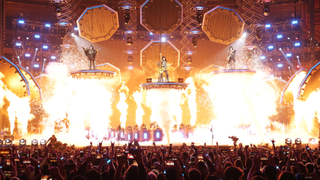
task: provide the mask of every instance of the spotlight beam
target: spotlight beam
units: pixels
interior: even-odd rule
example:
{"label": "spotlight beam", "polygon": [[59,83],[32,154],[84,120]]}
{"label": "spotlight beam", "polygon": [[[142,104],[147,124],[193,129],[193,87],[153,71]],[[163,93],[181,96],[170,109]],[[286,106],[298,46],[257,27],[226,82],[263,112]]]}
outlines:
{"label": "spotlight beam", "polygon": [[38,49],[39,48],[35,48],[35,52],[31,62],[30,72],[33,73],[33,68],[34,70],[33,65],[33,64],[35,60]]}
{"label": "spotlight beam", "polygon": [[298,64],[300,68],[302,68],[299,56],[295,56],[297,57]]}
{"label": "spotlight beam", "polygon": [[282,54],[285,58],[288,63],[295,72],[298,71],[296,69],[290,61],[286,56],[282,50],[283,49],[278,49],[280,50]]}

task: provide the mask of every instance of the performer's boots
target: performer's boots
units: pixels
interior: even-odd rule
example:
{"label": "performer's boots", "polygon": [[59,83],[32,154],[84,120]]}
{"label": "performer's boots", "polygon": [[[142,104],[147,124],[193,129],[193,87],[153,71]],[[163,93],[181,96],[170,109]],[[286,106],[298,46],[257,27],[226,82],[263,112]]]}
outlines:
{"label": "performer's boots", "polygon": [[168,73],[169,72],[165,71],[166,75],[166,81],[169,82],[169,78]]}

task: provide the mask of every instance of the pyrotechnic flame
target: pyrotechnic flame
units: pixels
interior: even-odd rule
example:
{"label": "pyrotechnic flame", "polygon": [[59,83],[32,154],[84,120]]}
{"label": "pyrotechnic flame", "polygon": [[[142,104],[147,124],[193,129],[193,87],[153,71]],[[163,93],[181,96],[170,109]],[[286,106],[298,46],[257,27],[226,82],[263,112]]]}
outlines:
{"label": "pyrotechnic flame", "polygon": [[188,104],[190,111],[191,117],[190,121],[190,125],[193,126],[196,124],[197,114],[196,115],[197,111],[196,94],[196,88],[193,79],[193,77],[190,77],[185,80],[186,81],[184,82],[189,84],[187,88],[188,96]]}
{"label": "pyrotechnic flame", "polygon": [[175,118],[181,122],[181,109],[180,102],[181,94],[182,92],[175,89],[172,89],[164,88],[162,89],[152,89],[148,90],[147,95],[147,103],[151,108],[151,122],[157,122],[162,129],[163,129],[164,133],[167,138],[167,143],[170,144],[171,140],[171,133],[173,125],[176,123],[174,119]]}
{"label": "pyrotechnic flame", "polygon": [[[300,84],[305,77],[306,75],[306,71],[302,71],[297,74],[296,75],[292,80],[288,86],[286,91],[285,92],[284,97],[290,93],[292,94],[294,103],[294,108],[296,113],[295,114],[295,118],[294,118],[296,126],[296,128],[297,132],[298,132],[300,128],[300,124],[303,118],[303,115],[302,115],[300,110],[304,109],[303,106],[304,103],[302,103],[296,100],[296,98]],[[314,116],[314,113],[313,114]]]}
{"label": "pyrotechnic flame", "polygon": [[2,108],[4,104],[4,100],[3,102],[4,96],[10,103],[10,104],[7,110],[8,112],[10,124],[10,130],[12,135],[15,125],[15,121],[17,120],[18,125],[19,135],[27,135],[27,129],[28,121],[32,119],[34,116],[30,114],[29,98],[28,97],[24,98],[20,98],[12,92],[6,88],[4,84],[1,79],[5,77],[4,76],[0,71],[0,99],[1,97],[0,104],[0,108]]}
{"label": "pyrotechnic flame", "polygon": [[132,95],[137,105],[136,116],[136,124],[140,127],[142,125],[143,119],[144,118],[142,118],[144,114],[145,114],[143,109],[142,106],[142,93],[141,91],[137,91]]}
{"label": "pyrotechnic flame", "polygon": [[264,137],[265,129],[270,123],[268,117],[276,112],[276,92],[267,82],[263,81],[264,75],[259,73],[222,73],[220,74],[202,76],[208,85],[204,85],[204,89],[207,91],[214,106],[213,110],[216,117],[213,121],[216,130],[215,135],[219,136],[223,135],[225,137],[232,135],[237,135],[238,137],[245,136],[249,134],[253,135],[255,134],[259,135],[259,142],[264,142]]}
{"label": "pyrotechnic flame", "polygon": [[[88,140],[84,137],[87,135],[94,137],[100,140],[106,135],[108,130],[112,113],[111,102],[112,104],[112,85],[115,82],[111,79],[97,80],[98,79],[78,80],[73,78],[68,75],[67,67],[60,64],[54,63],[47,66],[48,77],[51,81],[48,85],[53,87],[43,89],[51,90],[52,97],[51,95],[46,99],[44,99],[43,106],[49,117],[44,121],[45,129],[43,133],[44,136],[51,136],[54,132],[54,122],[59,119],[64,118],[68,113],[68,119],[70,122],[69,132],[57,133],[57,137],[61,139],[64,142],[80,145],[84,145],[88,143]],[[46,84],[41,84],[41,86],[46,86]]]}
{"label": "pyrotechnic flame", "polygon": [[27,129],[28,121],[32,119],[33,117],[34,116],[30,114],[31,108],[30,110],[29,99],[28,97],[24,98],[20,98],[18,97],[10,91],[6,91],[6,97],[10,103],[10,104],[7,110],[8,112],[10,124],[11,127],[10,128],[12,134],[13,134],[14,126],[16,118],[18,122],[18,127],[17,127],[19,131],[19,135],[27,135]]}
{"label": "pyrotechnic flame", "polygon": [[121,114],[120,119],[121,127],[124,128],[125,128],[126,123],[127,119],[127,114],[128,104],[124,101],[126,101],[128,91],[129,91],[128,87],[124,85],[124,84],[123,82],[122,86],[119,91],[120,93],[120,97],[119,101],[117,105],[117,109],[119,110]]}

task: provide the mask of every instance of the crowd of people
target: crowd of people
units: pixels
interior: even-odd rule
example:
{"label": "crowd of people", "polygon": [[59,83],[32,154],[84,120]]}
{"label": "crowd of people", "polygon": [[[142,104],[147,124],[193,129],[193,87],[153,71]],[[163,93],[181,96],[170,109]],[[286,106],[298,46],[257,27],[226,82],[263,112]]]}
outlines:
{"label": "crowd of people", "polygon": [[6,149],[1,149],[0,153],[1,157],[0,179],[26,179],[30,180],[34,179],[79,180],[190,180],[240,180],[244,179],[251,180],[298,180],[309,179],[320,180],[320,173],[318,169],[320,162],[320,153],[318,148],[311,149],[308,145],[299,145],[275,146],[275,141],[272,139],[272,147],[257,147],[254,145],[243,145],[235,140],[233,147],[219,146],[218,143],[214,146],[196,146],[192,143],[190,147],[185,144],[178,146],[158,146],[154,142],[152,146],[140,146],[138,141],[133,141],[123,146],[117,146],[113,143],[109,146],[103,146],[101,141],[96,147],[91,144],[87,147],[79,148],[60,143],[54,136],[49,139],[48,144],[41,146],[32,146],[28,147],[12,146]]}

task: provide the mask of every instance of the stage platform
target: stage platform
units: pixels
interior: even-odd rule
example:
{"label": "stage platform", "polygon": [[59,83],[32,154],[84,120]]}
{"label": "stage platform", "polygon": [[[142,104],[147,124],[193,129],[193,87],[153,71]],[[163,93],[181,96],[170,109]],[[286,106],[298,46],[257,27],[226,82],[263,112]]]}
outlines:
{"label": "stage platform", "polygon": [[213,74],[228,73],[256,73],[256,71],[247,69],[229,69],[225,70],[215,71],[210,72]]}
{"label": "stage platform", "polygon": [[146,90],[153,89],[168,88],[182,90],[182,89],[185,90],[187,88],[188,84],[186,83],[170,82],[154,82],[150,83],[142,84],[139,86]]}
{"label": "stage platform", "polygon": [[89,69],[85,70],[80,70],[72,72],[70,72],[70,74],[73,78],[80,79],[98,79],[113,78],[113,77],[115,73],[116,72],[103,70],[97,69]]}

